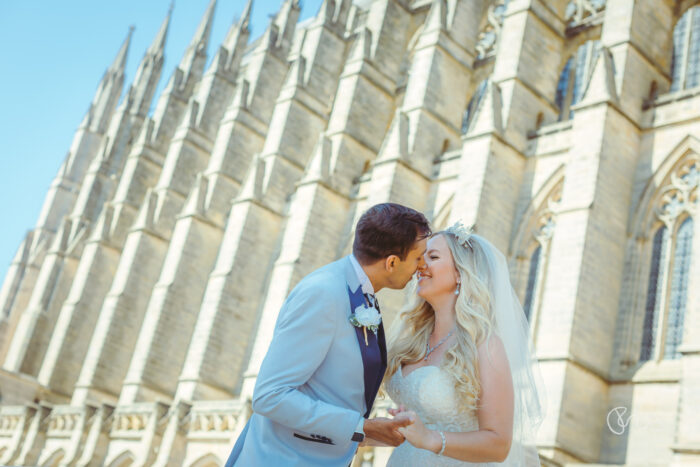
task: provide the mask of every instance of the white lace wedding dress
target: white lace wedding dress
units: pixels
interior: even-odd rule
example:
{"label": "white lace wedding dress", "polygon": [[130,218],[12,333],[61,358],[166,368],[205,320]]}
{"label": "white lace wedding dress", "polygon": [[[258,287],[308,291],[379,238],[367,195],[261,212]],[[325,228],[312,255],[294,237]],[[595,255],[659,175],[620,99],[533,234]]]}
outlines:
{"label": "white lace wedding dress", "polygon": [[[404,377],[401,368],[392,376],[386,386],[387,392],[396,405],[403,404],[407,409],[415,411],[427,428],[447,432],[464,432],[478,430],[478,419],[474,410],[469,411],[461,407],[454,388],[455,381],[451,376],[436,366],[430,365],[415,369]],[[430,451],[416,448],[406,441],[394,449],[386,467],[419,467],[483,466],[498,465],[494,463],[472,463],[438,455]]]}

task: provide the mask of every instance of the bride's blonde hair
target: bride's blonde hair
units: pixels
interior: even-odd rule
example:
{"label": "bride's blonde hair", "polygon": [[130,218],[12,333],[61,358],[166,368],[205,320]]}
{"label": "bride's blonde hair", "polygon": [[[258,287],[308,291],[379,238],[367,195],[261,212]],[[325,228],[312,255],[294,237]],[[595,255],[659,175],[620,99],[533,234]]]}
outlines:
{"label": "bride's blonde hair", "polygon": [[[477,361],[477,347],[491,336],[494,330],[495,319],[492,308],[491,283],[486,256],[478,242],[459,239],[450,231],[440,231],[432,236],[441,235],[445,238],[461,281],[461,289],[456,301],[456,342],[445,354],[441,367],[456,379],[456,391],[468,409],[476,409],[480,388]],[[405,364],[415,363],[424,357],[428,340],[433,330],[435,318],[434,310],[430,304],[416,294],[416,282],[412,280],[409,295],[415,297],[399,314],[397,321],[392,327],[388,339],[389,352],[387,374],[387,380]]]}

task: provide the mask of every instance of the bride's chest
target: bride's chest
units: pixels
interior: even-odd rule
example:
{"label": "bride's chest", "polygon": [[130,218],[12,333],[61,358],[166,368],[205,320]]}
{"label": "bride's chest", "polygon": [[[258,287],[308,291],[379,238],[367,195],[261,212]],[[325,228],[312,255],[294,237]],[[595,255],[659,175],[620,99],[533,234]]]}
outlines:
{"label": "bride's chest", "polygon": [[388,392],[394,402],[404,405],[413,410],[427,423],[436,423],[447,420],[456,420],[464,416],[459,409],[460,406],[455,389],[455,380],[448,374],[435,366],[424,366],[413,370],[404,377],[399,370],[393,375],[387,387]]}

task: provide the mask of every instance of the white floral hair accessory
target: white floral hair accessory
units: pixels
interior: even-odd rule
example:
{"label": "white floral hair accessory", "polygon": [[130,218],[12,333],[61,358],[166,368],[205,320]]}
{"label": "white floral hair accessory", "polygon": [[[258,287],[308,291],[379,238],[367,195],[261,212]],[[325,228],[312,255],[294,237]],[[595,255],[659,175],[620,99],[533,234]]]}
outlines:
{"label": "white floral hair accessory", "polygon": [[444,230],[449,233],[455,236],[459,244],[465,247],[472,247],[470,240],[473,233],[473,226],[465,227],[461,221],[457,221],[456,223]]}

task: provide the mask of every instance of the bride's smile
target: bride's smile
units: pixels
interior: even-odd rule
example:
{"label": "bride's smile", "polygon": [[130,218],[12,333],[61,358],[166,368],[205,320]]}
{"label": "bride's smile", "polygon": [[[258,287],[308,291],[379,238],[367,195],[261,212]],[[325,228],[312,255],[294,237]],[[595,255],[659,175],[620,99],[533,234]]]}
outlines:
{"label": "bride's smile", "polygon": [[454,292],[457,287],[459,276],[446,241],[442,235],[436,235],[428,240],[425,256],[425,266],[418,271],[418,286],[417,291],[418,295],[430,302],[442,302],[442,297],[448,297],[453,302]]}

